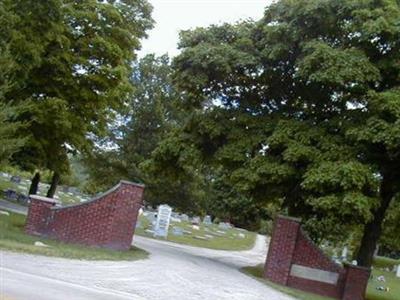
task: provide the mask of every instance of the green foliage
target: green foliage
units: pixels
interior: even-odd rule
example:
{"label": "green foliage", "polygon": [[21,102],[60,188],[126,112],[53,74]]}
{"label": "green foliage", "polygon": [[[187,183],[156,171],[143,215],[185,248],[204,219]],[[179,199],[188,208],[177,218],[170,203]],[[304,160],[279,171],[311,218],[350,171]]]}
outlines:
{"label": "green foliage", "polygon": [[365,225],[359,256],[361,264],[369,265],[389,205],[400,190],[397,179],[400,175],[399,123],[400,53],[400,29],[399,25],[400,7],[398,1],[297,1],[281,0],[267,7],[264,17],[259,21],[198,28],[181,34],[181,53],[174,61],[174,82],[185,95],[183,106],[189,109],[188,119],[172,139],[166,140],[154,151],[154,160],[165,169],[172,165],[180,173],[187,167],[186,156],[190,153],[190,166],[208,176],[218,194],[216,201],[230,213],[237,215],[240,207],[248,207],[261,212],[249,216],[250,223],[263,215],[271,218],[277,207],[288,214],[303,217],[315,240],[344,238],[343,233],[350,235],[359,224]]}
{"label": "green foliage", "polygon": [[6,164],[13,154],[19,150],[23,146],[27,139],[17,136],[17,131],[21,129],[23,125],[21,122],[15,121],[17,114],[17,109],[9,105],[4,104],[0,102],[0,158],[0,166]]}
{"label": "green foliage", "polygon": [[400,265],[400,260],[397,260],[386,257],[380,256],[376,256],[375,258],[374,256],[374,261],[373,266],[376,268],[383,269],[388,268],[392,271],[394,266]]}
{"label": "green foliage", "polygon": [[21,135],[30,137],[25,146],[13,156],[13,161],[25,169],[45,168],[60,173],[67,173],[69,168],[68,153],[85,152],[92,147],[91,134],[104,134],[107,122],[114,118],[115,111],[120,109],[128,98],[133,88],[129,78],[131,63],[135,58],[135,51],[140,48],[139,40],[145,36],[145,31],[151,27],[152,21],[150,17],[151,7],[147,1],[87,1],[63,0],[41,1],[2,1],[2,12],[10,16],[4,39],[14,64],[12,85],[4,95],[4,101],[24,106],[29,102],[32,107],[18,116],[18,120],[26,122],[27,126],[21,130]]}
{"label": "green foliage", "polygon": [[[147,203],[155,206],[161,203],[168,203],[178,210],[204,213],[205,190],[204,175],[189,165],[197,154],[186,148],[184,153],[177,147],[180,143],[176,139],[176,133],[185,116],[182,112],[179,104],[182,100],[182,95],[178,94],[172,83],[172,68],[167,54],[159,57],[149,55],[144,57],[134,64],[131,81],[136,88],[131,98],[127,103],[126,111],[118,117],[118,122],[110,127],[111,137],[107,139],[99,141],[100,147],[90,156],[85,156],[84,161],[90,176],[86,189],[91,192],[110,186],[122,178],[146,184],[145,199]],[[184,167],[178,172],[173,168],[164,169],[161,164],[153,164],[152,157],[168,158],[168,164]],[[179,163],[173,159],[179,155],[181,155]],[[165,142],[157,148],[161,141]],[[152,154],[156,148],[156,152]]]}

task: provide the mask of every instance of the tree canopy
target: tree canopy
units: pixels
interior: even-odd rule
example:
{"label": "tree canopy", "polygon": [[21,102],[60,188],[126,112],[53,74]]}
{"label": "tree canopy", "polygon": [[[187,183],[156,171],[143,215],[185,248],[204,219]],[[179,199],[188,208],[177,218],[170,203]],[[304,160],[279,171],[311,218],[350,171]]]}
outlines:
{"label": "tree canopy", "polygon": [[[176,86],[186,95],[185,107],[196,107],[176,138],[176,133],[162,143],[154,155],[154,163],[165,169],[171,162],[165,156],[180,160],[190,148],[192,153],[199,153],[200,164],[213,166],[214,182],[222,182],[227,192],[247,205],[268,205],[274,202],[291,215],[303,217],[314,237],[345,237],[348,226],[362,226],[364,233],[359,247],[358,260],[361,265],[370,266],[374,249],[382,233],[382,226],[388,207],[400,190],[398,182],[400,162],[400,64],[400,9],[398,1],[320,1],[297,1],[281,0],[266,8],[264,17],[258,22],[250,21],[185,31],[181,35],[180,47],[182,51],[174,61]],[[172,145],[185,150],[177,153],[170,151]]]}
{"label": "tree canopy", "polygon": [[14,157],[14,161],[28,169],[45,168],[60,173],[66,172],[68,168],[67,152],[86,151],[92,146],[91,136],[104,134],[108,122],[113,119],[116,110],[120,109],[128,98],[133,89],[129,76],[131,72],[131,64],[135,57],[135,50],[140,49],[140,39],[146,36],[146,30],[152,27],[151,8],[147,1],[100,1],[94,0],[86,1],[64,0],[40,1],[11,1],[5,0],[3,4],[4,12],[13,16],[13,22],[9,22],[7,46],[15,64],[15,79],[12,86],[4,95],[4,102],[20,104],[31,103],[30,109],[19,115],[19,119],[27,123],[23,130],[22,134],[30,137],[29,141]]}

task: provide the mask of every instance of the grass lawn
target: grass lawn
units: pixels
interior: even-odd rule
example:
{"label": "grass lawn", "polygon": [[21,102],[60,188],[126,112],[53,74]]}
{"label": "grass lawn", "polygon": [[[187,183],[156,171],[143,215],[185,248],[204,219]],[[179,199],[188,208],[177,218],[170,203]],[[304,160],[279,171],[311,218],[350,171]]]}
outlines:
{"label": "grass lawn", "polygon": [[[224,230],[219,229],[217,224],[208,225],[200,224],[199,226],[199,230],[193,229],[192,224],[188,222],[183,222],[177,223],[171,222],[167,239],[161,238],[157,238],[157,239],[199,247],[221,250],[247,250],[252,248],[254,244],[256,236],[256,233],[247,231],[239,230],[235,228]],[[150,229],[151,225],[148,219],[142,215],[138,218],[142,226],[140,228],[136,228],[135,233],[136,234],[147,237],[154,238],[152,234],[145,231],[146,229]],[[179,227],[186,231],[182,236],[177,236],[173,234],[173,227]],[[199,239],[199,237],[205,237],[208,239]],[[222,230],[225,234],[221,234]]]}
{"label": "grass lawn", "polygon": [[[382,271],[378,269],[374,269],[372,275],[373,273],[373,279],[369,281],[366,300],[400,300],[400,278],[395,277],[395,274],[391,272]],[[278,285],[267,280],[263,278],[263,265],[260,265],[252,267],[246,267],[242,268],[243,272],[256,278],[266,284],[282,292],[292,296],[297,299],[306,300],[329,300],[333,298],[324,297],[308,293],[295,289],[284,286]],[[390,291],[386,292],[375,290],[379,286],[389,287]],[[380,282],[375,279],[381,275],[385,276],[386,282]]]}
{"label": "grass lawn", "polygon": [[[22,252],[33,254],[77,259],[94,260],[134,260],[143,259],[148,257],[148,253],[140,248],[133,247],[128,251],[115,251],[104,249],[86,247],[78,245],[67,244],[53,240],[28,235],[23,232],[25,221],[25,216],[13,213],[8,216],[0,214],[0,249]],[[51,247],[42,247],[34,246],[35,241],[40,241]]]}

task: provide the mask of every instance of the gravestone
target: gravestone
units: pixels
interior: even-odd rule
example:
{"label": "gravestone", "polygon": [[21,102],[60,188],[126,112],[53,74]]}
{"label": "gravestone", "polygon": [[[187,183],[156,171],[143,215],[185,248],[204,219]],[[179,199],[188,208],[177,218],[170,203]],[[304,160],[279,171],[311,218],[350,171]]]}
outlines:
{"label": "gravestone", "polygon": [[227,230],[231,228],[232,227],[229,223],[221,222],[220,222],[218,226],[219,226],[220,229]]}
{"label": "gravestone", "polygon": [[19,176],[12,176],[10,179],[10,181],[14,183],[19,184],[21,183],[21,177]]}
{"label": "gravestone", "polygon": [[188,222],[189,220],[189,216],[185,214],[181,214],[183,215],[180,215],[180,219],[185,222]]}
{"label": "gravestone", "polygon": [[192,237],[195,239],[202,240],[209,240],[207,238],[203,236],[196,235]]}
{"label": "gravestone", "polygon": [[396,277],[400,278],[400,265],[398,265],[397,270]]}
{"label": "gravestone", "polygon": [[7,178],[9,178],[9,174],[2,172],[0,173],[2,177]]}
{"label": "gravestone", "polygon": [[347,260],[348,248],[349,247],[345,246],[344,247],[342,251],[341,258],[342,261],[346,261]]}
{"label": "gravestone", "polygon": [[212,216],[206,215],[203,220],[203,223],[206,225],[210,225],[212,224],[211,217]]}
{"label": "gravestone", "polygon": [[181,223],[181,219],[175,215],[176,216],[172,215],[171,216],[171,220],[170,218],[171,222],[180,223]]}
{"label": "gravestone", "polygon": [[28,196],[21,194],[19,194],[18,197],[17,201],[22,204],[25,205],[27,205],[28,204],[30,199],[29,198]]}
{"label": "gravestone", "polygon": [[146,212],[146,210],[143,214],[150,222],[154,222],[152,221],[156,220],[156,213],[152,212]]}
{"label": "gravestone", "polygon": [[195,217],[192,218],[192,224],[197,225],[199,225],[201,221],[200,217],[195,216]]}
{"label": "gravestone", "polygon": [[183,229],[179,227],[173,227],[172,233],[174,234],[172,235],[178,236],[182,236],[183,234]]}
{"label": "gravestone", "polygon": [[154,236],[157,237],[157,236],[166,238],[168,235],[168,231],[172,209],[170,206],[166,205],[160,205],[158,209],[157,218],[154,231]]}
{"label": "gravestone", "polygon": [[10,200],[16,200],[18,199],[18,195],[16,191],[14,190],[9,189],[5,191],[5,197]]}

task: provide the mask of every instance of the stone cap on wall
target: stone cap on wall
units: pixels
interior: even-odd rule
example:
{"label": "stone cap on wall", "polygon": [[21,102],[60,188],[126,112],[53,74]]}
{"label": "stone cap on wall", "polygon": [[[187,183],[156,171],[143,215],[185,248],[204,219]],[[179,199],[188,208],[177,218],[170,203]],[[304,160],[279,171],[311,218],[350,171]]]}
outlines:
{"label": "stone cap on wall", "polygon": [[300,218],[292,217],[284,215],[279,214],[278,217],[278,218],[290,220],[296,222],[301,223],[302,219]]}
{"label": "stone cap on wall", "polygon": [[143,184],[141,184],[125,180],[120,180],[119,184],[120,183],[127,184],[143,188],[145,188],[145,185]]}
{"label": "stone cap on wall", "polygon": [[352,268],[357,269],[364,271],[370,271],[371,269],[366,267],[355,265],[351,263],[347,262],[343,262],[343,266],[348,268]]}
{"label": "stone cap on wall", "polygon": [[33,194],[32,194],[28,196],[30,197],[29,198],[41,201],[50,203],[57,204],[60,202],[52,198],[41,196]]}
{"label": "stone cap on wall", "polygon": [[126,184],[138,187],[144,189],[145,186],[142,184],[140,184],[124,180],[120,180],[119,183],[108,190],[96,196],[95,196],[88,201],[76,204],[68,205],[60,207],[52,207],[53,210],[59,210],[64,209],[71,208],[88,205],[103,198],[109,194],[113,193],[114,192],[120,188],[122,184]]}

